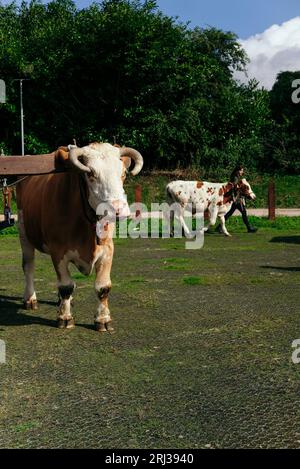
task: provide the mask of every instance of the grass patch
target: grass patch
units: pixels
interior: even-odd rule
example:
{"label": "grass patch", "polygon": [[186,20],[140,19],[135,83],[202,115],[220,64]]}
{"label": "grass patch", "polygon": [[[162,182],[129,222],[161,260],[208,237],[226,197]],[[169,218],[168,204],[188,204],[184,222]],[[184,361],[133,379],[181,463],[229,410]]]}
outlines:
{"label": "grass patch", "polygon": [[174,257],[172,258],[167,258],[162,260],[165,262],[179,264],[185,264],[191,261],[189,260],[191,259],[179,257]]}
{"label": "grass patch", "polygon": [[[282,231],[284,230],[289,231],[300,231],[300,217],[277,217],[273,222],[264,217],[249,216],[250,224],[256,227],[265,231],[275,230]],[[237,216],[235,217],[230,217],[226,224],[227,228],[229,232],[245,232],[246,228],[243,222],[241,217]]]}
{"label": "grass patch", "polygon": [[20,432],[24,432],[32,429],[36,427],[37,426],[37,422],[26,422],[28,423],[23,423],[18,425],[15,427],[15,431],[19,433]]}
{"label": "grass patch", "polygon": [[77,272],[72,273],[71,275],[74,280],[85,280],[89,277],[82,274],[81,273],[76,271]]}
{"label": "grass patch", "polygon": [[207,285],[208,283],[204,277],[192,276],[188,276],[190,277],[184,277],[183,279],[183,283],[186,285]]}
{"label": "grass patch", "polygon": [[139,289],[140,287],[140,285],[142,285],[148,282],[147,280],[140,276],[141,277],[136,277],[127,279],[119,283],[120,287],[126,291],[131,290]]}

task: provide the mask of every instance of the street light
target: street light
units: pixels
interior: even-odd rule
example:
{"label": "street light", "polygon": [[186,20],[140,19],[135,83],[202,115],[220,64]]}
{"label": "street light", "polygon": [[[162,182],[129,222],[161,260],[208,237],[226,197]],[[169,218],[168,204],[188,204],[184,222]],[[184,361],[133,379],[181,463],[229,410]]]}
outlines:
{"label": "street light", "polygon": [[20,85],[20,110],[21,130],[21,153],[23,157],[25,153],[24,150],[24,120],[23,101],[23,81],[27,81],[30,79],[26,78],[21,78],[23,79],[16,79],[12,81],[19,81]]}

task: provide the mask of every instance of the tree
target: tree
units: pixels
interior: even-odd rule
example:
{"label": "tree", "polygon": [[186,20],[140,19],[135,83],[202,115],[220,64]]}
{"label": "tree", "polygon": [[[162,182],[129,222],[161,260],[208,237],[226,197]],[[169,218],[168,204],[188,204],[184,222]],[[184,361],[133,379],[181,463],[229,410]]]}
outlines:
{"label": "tree", "polygon": [[269,111],[269,97],[267,92],[258,90],[255,81],[246,86],[236,83],[232,72],[245,68],[247,58],[234,33],[221,31],[215,28],[192,29],[159,11],[156,0],[106,0],[81,10],[70,0],[54,0],[47,4],[33,0],[29,3],[23,2],[19,8],[16,4],[0,7],[0,77],[7,81],[9,91],[8,104],[0,106],[0,140],[14,152],[19,149],[18,87],[14,79],[24,77],[31,78],[24,86],[26,152],[49,151],[61,144],[69,144],[74,137],[80,145],[96,140],[105,140],[137,147],[144,154],[147,167],[168,167],[197,165],[208,171],[218,168],[225,168],[240,161],[253,168],[264,168],[266,164],[266,136],[273,124]]}
{"label": "tree", "polygon": [[270,103],[272,115],[274,122],[272,132],[270,136],[269,145],[270,160],[272,164],[273,169],[280,170],[291,173],[299,173],[300,169],[300,138],[299,134],[300,122],[300,103],[293,102],[292,95],[295,90],[293,86],[294,80],[300,79],[300,71],[296,72],[282,72],[278,74],[276,81],[270,93]]}

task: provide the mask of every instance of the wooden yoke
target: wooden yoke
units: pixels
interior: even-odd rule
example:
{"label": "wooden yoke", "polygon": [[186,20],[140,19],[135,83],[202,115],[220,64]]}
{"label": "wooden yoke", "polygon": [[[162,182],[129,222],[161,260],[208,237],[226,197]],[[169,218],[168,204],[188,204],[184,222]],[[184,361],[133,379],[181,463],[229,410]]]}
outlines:
{"label": "wooden yoke", "polygon": [[33,175],[49,174],[53,173],[64,172],[66,171],[62,161],[56,157],[57,152],[53,152],[49,154],[34,155],[16,156],[4,156],[0,157],[0,176],[10,176]]}

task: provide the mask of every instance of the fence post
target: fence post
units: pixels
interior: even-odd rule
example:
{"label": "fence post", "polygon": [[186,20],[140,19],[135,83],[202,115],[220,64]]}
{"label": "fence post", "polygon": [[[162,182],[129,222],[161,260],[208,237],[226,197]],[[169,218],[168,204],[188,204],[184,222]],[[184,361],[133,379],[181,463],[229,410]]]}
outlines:
{"label": "fence post", "polygon": [[275,220],[276,216],[275,211],[275,184],[273,179],[270,179],[269,183],[268,192],[268,219],[271,220]]}
{"label": "fence post", "polygon": [[142,202],[142,188],[140,184],[137,184],[135,187],[135,203],[137,204],[136,207],[136,212],[135,217],[138,218],[141,214],[141,210],[139,204],[143,203]]}

